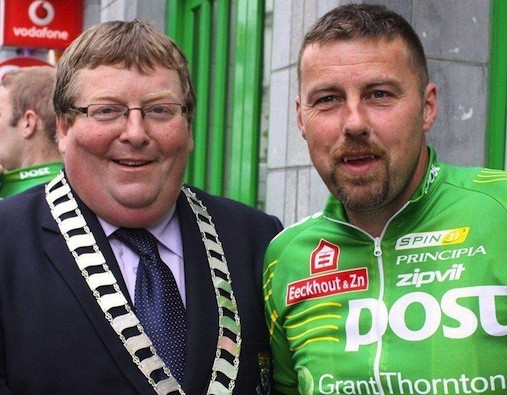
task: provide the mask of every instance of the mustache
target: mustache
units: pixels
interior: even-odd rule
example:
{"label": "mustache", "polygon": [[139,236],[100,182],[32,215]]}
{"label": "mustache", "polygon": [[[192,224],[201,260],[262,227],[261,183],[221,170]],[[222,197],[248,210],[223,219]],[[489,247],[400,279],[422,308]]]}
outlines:
{"label": "mustache", "polygon": [[377,144],[371,142],[362,138],[348,137],[343,144],[337,147],[331,154],[332,163],[337,164],[342,162],[344,157],[352,155],[358,153],[371,155],[382,158],[386,157],[387,153],[385,149]]}

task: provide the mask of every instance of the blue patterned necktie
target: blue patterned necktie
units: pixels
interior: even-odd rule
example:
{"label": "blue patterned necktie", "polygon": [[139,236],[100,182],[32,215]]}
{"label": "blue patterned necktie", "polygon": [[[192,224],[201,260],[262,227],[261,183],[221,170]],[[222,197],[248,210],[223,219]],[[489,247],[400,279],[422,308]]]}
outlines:
{"label": "blue patterned necktie", "polygon": [[135,294],[135,312],[145,331],[151,340],[158,354],[170,369],[174,377],[181,383],[185,364],[185,341],[186,337],[185,310],[175,279],[170,269],[162,260],[159,254],[156,239],[151,233],[144,229],[119,228],[115,234],[141,257],[136,277]]}

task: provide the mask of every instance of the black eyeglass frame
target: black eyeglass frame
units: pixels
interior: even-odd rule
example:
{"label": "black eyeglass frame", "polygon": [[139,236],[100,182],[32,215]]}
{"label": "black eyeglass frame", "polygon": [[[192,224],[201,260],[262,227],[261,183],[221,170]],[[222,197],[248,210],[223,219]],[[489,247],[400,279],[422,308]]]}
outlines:
{"label": "black eyeglass frame", "polygon": [[[104,105],[108,105],[121,106],[126,108],[126,112],[123,114],[125,118],[127,118],[131,110],[137,110],[141,111],[142,118],[145,119],[146,114],[143,107],[147,107],[149,106],[137,107],[132,107],[130,108],[125,105],[120,104],[116,103],[92,103],[87,106],[69,106],[69,110],[76,112],[81,113],[89,117],[88,112],[90,106]],[[154,105],[167,105],[167,104],[180,106],[182,110],[182,115],[188,112],[187,106],[179,103],[167,102],[163,103],[157,103]]]}

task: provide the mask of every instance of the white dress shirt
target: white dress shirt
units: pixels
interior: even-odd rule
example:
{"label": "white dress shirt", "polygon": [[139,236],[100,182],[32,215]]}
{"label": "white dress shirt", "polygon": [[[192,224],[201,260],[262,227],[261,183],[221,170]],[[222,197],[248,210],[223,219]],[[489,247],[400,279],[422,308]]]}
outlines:
{"label": "white dress shirt", "polygon": [[[160,255],[163,261],[171,270],[174,276],[184,304],[186,307],[185,289],[183,255],[183,249],[179,222],[178,217],[175,213],[176,206],[174,205],[167,214],[154,226],[146,228],[158,241],[158,247]],[[113,234],[119,228],[98,217],[99,221],[110,243],[118,263],[129,293],[131,299],[135,304],[135,291],[136,275],[140,258],[131,248],[122,242]]]}

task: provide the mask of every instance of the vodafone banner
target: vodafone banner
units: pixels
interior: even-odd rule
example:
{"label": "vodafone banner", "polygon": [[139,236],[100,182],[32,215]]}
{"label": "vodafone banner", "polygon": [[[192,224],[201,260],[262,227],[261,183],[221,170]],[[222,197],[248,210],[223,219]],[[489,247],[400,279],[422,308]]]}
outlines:
{"label": "vodafone banner", "polygon": [[64,49],[82,32],[82,25],[83,9],[82,0],[0,0],[0,45],[7,46],[31,48]]}

